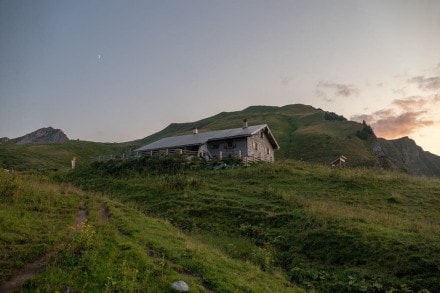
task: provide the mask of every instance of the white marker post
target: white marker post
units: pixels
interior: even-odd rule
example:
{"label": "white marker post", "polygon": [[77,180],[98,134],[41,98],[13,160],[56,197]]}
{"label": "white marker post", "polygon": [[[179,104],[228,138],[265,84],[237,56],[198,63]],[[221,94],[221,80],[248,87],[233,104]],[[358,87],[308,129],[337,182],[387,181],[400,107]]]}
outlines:
{"label": "white marker post", "polygon": [[76,158],[75,155],[71,161],[72,169],[75,169],[76,165]]}

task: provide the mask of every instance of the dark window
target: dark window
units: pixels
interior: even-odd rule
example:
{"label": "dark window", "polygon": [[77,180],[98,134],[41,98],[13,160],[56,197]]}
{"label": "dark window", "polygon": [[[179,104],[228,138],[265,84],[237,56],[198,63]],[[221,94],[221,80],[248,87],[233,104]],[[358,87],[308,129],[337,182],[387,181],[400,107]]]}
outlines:
{"label": "dark window", "polygon": [[233,141],[232,140],[228,140],[227,143],[227,147],[229,148],[233,148]]}

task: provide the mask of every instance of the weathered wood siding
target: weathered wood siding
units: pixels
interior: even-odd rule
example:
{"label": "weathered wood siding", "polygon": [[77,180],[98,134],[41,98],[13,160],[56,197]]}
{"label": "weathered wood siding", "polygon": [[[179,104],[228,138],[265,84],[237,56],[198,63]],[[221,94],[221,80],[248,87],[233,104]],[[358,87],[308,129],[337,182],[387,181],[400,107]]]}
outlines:
{"label": "weathered wood siding", "polygon": [[212,142],[208,142],[208,149],[211,155],[215,157],[219,157],[220,152],[222,152],[222,156],[225,157],[231,155],[236,157],[240,155],[243,156],[247,156],[247,149],[248,151],[247,142],[247,137],[242,137],[240,138],[236,138],[221,140],[214,141]]}
{"label": "weathered wood siding", "polygon": [[210,154],[214,157],[219,158],[220,152],[222,153],[222,157],[224,158],[230,155],[237,157],[241,155],[241,157],[252,157],[256,159],[270,162],[274,162],[274,151],[272,146],[267,136],[266,128],[261,130],[261,131],[250,137],[235,138],[215,141],[208,143],[208,149]]}
{"label": "weathered wood siding", "polygon": [[272,146],[267,136],[265,129],[263,129],[256,134],[252,136],[247,138],[248,151],[247,149],[248,156],[252,156],[261,160],[270,162],[274,162],[274,151]]}

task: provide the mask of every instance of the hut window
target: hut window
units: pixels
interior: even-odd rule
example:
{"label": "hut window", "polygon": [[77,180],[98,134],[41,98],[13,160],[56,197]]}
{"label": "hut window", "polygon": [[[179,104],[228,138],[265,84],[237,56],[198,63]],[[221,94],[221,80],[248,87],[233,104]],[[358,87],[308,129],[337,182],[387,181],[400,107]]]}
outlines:
{"label": "hut window", "polygon": [[262,138],[264,138],[264,133],[262,130],[260,133],[260,138],[264,139]]}
{"label": "hut window", "polygon": [[266,154],[269,155],[270,153],[270,149],[268,148],[266,148]]}
{"label": "hut window", "polygon": [[258,150],[258,146],[257,142],[253,142],[253,148],[256,150]]}
{"label": "hut window", "polygon": [[211,148],[214,149],[218,149],[219,147],[219,145],[217,144],[211,144]]}
{"label": "hut window", "polygon": [[233,141],[232,140],[228,140],[227,143],[227,148],[233,148]]}

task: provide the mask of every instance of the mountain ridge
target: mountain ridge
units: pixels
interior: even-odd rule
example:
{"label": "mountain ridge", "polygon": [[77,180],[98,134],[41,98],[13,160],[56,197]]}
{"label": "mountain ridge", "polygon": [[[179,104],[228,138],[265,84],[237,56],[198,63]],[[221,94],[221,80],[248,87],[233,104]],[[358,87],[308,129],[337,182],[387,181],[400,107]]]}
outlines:
{"label": "mountain ridge", "polygon": [[11,168],[34,168],[39,166],[59,168],[69,163],[72,157],[76,155],[80,162],[90,162],[95,157],[130,153],[134,149],[165,137],[192,133],[193,128],[197,127],[200,132],[241,127],[244,119],[248,121],[249,125],[267,124],[270,128],[281,148],[275,155],[276,160],[294,159],[312,163],[328,165],[334,160],[342,155],[348,158],[346,165],[352,167],[365,167],[401,171],[414,175],[434,177],[440,177],[440,157],[424,150],[411,139],[407,137],[391,140],[377,138],[369,125],[348,120],[343,116],[308,105],[298,104],[281,106],[266,106],[262,105],[250,106],[240,111],[224,112],[192,122],[178,123],[171,123],[162,130],[138,140],[120,143],[104,143],[76,141],[66,141],[67,137],[62,130],[49,127],[40,129],[24,136],[14,139],[0,138],[0,163]]}
{"label": "mountain ridge", "polygon": [[247,119],[250,125],[267,123],[281,147],[276,154],[276,159],[293,159],[307,161],[315,163],[328,164],[341,155],[348,157],[347,165],[371,167],[403,171],[410,174],[422,176],[435,176],[440,177],[440,157],[434,154],[425,151],[411,139],[407,137],[391,140],[387,140],[383,138],[377,138],[370,126],[366,124],[348,120],[343,116],[308,105],[298,104],[293,104],[282,106],[266,106],[262,105],[250,106],[240,111],[224,112],[192,122],[178,123],[171,123],[162,130],[144,138],[131,142],[140,146],[168,136],[189,134],[195,126],[200,132],[240,127],[243,119]]}

